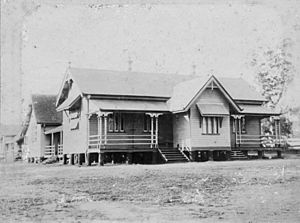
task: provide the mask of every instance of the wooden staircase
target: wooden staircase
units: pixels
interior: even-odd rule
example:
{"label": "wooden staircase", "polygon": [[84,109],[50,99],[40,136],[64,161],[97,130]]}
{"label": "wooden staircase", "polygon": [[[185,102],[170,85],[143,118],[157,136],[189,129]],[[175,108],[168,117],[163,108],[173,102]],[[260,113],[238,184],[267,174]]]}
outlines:
{"label": "wooden staircase", "polygon": [[232,149],[231,154],[230,152],[231,160],[246,160],[249,158],[240,150],[236,149]]}
{"label": "wooden staircase", "polygon": [[162,157],[164,158],[165,162],[169,163],[173,163],[188,162],[190,161],[188,157],[178,149],[177,148],[169,147],[160,147],[158,150]]}

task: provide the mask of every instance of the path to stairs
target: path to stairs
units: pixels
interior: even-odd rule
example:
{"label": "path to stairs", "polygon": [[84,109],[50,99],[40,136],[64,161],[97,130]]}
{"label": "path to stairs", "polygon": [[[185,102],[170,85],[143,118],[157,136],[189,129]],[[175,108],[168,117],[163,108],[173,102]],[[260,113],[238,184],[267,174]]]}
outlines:
{"label": "path to stairs", "polygon": [[160,147],[159,149],[161,154],[166,158],[166,162],[169,163],[173,163],[186,162],[190,161],[178,150],[180,149],[169,147]]}

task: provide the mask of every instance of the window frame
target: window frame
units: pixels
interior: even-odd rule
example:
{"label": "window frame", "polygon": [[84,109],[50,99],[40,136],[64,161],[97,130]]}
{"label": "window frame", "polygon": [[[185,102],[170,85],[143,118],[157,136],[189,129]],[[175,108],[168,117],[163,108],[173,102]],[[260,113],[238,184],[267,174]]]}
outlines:
{"label": "window frame", "polygon": [[[246,129],[247,124],[246,117],[241,117],[241,126],[238,124],[239,122],[238,120],[240,119],[233,119],[233,123],[231,124],[233,124],[232,128],[232,132],[235,133],[239,134],[241,132],[241,134],[247,134],[247,127]],[[240,126],[241,127],[241,131],[240,128]]]}
{"label": "window frame", "polygon": [[201,117],[201,121],[200,128],[202,128],[202,135],[220,135],[220,130],[222,127],[222,117],[210,116],[203,116],[205,117]]}
{"label": "window frame", "polygon": [[151,132],[151,117],[149,115],[145,114],[144,113],[143,120],[143,132],[148,132],[146,133]]}
{"label": "window frame", "polygon": [[108,124],[107,129],[108,127],[108,132],[114,132],[116,133],[121,132],[125,132],[124,128],[125,124],[124,125],[125,120],[124,118],[124,114],[120,112],[115,112],[113,113],[108,115]]}

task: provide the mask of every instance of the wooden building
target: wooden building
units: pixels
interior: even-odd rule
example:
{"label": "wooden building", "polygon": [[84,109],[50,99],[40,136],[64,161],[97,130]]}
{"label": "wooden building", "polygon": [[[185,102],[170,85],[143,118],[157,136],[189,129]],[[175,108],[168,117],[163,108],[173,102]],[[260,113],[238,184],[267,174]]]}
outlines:
{"label": "wooden building", "polygon": [[272,135],[264,136],[261,130],[261,119],[270,118],[278,119],[280,114],[263,106],[265,99],[254,90],[247,82],[240,78],[217,78],[213,76],[202,77],[164,74],[152,74],[137,72],[124,72],[73,68],[69,68],[64,78],[56,101],[57,111],[63,111],[64,157],[66,161],[68,155],[71,164],[85,162],[89,165],[93,162],[102,164],[108,162],[151,163],[185,161],[196,161],[212,159],[217,160],[223,160],[233,158],[247,158],[248,153],[255,154],[260,157],[265,150],[281,151],[282,147],[279,122],[277,121]]}
{"label": "wooden building", "polygon": [[23,156],[27,159],[32,162],[37,162],[43,159],[53,156],[62,156],[62,113],[56,111],[55,103],[56,101],[56,95],[32,95],[32,110],[28,127],[25,135],[23,141]]}
{"label": "wooden building", "polygon": [[0,123],[0,162],[13,162],[18,157],[19,149],[19,148],[15,140],[14,139],[16,135],[17,135],[20,128],[20,126],[18,125],[1,125]]}

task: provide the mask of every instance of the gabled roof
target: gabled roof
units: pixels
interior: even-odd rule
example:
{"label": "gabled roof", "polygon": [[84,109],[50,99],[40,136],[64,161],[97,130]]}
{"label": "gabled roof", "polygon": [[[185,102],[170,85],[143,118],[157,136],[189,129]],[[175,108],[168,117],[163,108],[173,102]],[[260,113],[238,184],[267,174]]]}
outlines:
{"label": "gabled roof", "polygon": [[[97,103],[98,109],[108,109],[108,107],[115,109],[133,110],[137,104],[121,102],[131,98],[137,101],[144,100],[143,104],[139,104],[139,107],[146,107],[152,109],[153,105],[149,104],[151,100],[157,100],[161,101],[161,108],[158,108],[156,103],[155,110],[166,110],[166,106],[172,112],[182,112],[187,110],[194,101],[208,85],[212,80],[214,82],[237,113],[242,113],[243,109],[240,108],[238,103],[244,103],[260,105],[266,100],[252,87],[244,80],[240,78],[224,78],[226,77],[217,78],[214,76],[203,76],[199,77],[186,75],[148,73],[141,72],[103,70],[79,68],[69,68],[63,81],[57,102],[59,111],[69,108],[77,100],[79,96],[87,95],[91,95],[91,99],[95,100],[103,100],[102,103]],[[113,100],[118,99],[119,104],[115,105],[107,101],[103,101],[105,99]],[[66,100],[65,97],[71,88],[74,92],[69,95]],[[66,85],[69,81],[73,83],[73,88]],[[74,86],[76,86],[76,92],[74,91]]]}
{"label": "gabled roof", "polygon": [[241,78],[236,78],[220,77],[218,79],[222,85],[231,96],[234,100],[256,101],[266,101],[266,100],[263,96],[258,93],[256,89],[251,86],[248,82]]}
{"label": "gabled roof", "polygon": [[138,72],[120,71],[98,70],[94,69],[74,68],[70,68],[70,74],[75,80],[79,88],[83,94],[100,95],[110,95],[133,96],[156,97],[170,98],[172,96],[173,86],[178,83],[192,78],[191,76],[185,75],[163,74]]}
{"label": "gabled roof", "polygon": [[168,101],[168,106],[169,104],[170,111],[177,113],[179,112],[183,112],[187,110],[191,104],[211,82],[213,82],[217,85],[228,101],[238,113],[240,111],[239,107],[232,98],[223,87],[219,82],[215,76],[211,76],[209,77],[202,77],[190,80],[180,83],[174,87],[173,94],[172,98]]}
{"label": "gabled roof", "polygon": [[35,115],[37,123],[40,124],[57,124],[57,125],[62,123],[62,113],[56,111],[55,103],[56,101],[56,96],[54,95],[40,95],[34,94],[36,95],[32,95],[32,103],[33,111]]}

